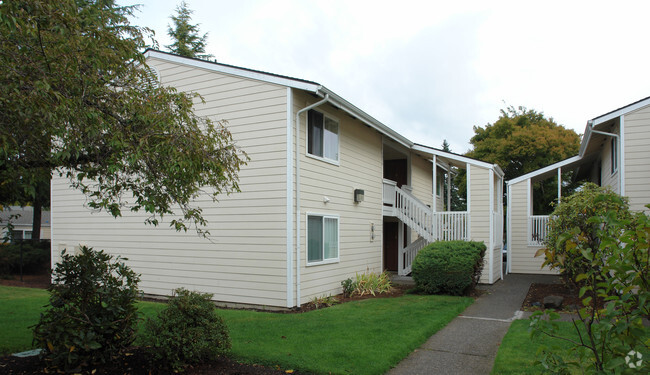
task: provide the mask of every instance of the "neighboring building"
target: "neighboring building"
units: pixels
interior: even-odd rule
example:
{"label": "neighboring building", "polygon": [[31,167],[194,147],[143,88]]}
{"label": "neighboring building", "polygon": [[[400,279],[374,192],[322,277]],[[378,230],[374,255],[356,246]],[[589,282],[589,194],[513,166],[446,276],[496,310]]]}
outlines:
{"label": "neighboring building", "polygon": [[[492,283],[500,278],[503,224],[502,206],[499,201],[503,188],[503,174],[498,166],[416,144],[396,132],[318,83],[155,51],[146,51],[148,64],[157,70],[162,84],[201,94],[206,103],[196,105],[196,114],[225,121],[235,140],[251,159],[239,174],[241,192],[220,198],[218,205],[206,200],[202,206],[204,215],[209,222],[210,240],[198,237],[194,232],[180,233],[162,224],[158,227],[144,226],[144,215],[127,212],[117,219],[104,212],[93,212],[84,206],[84,195],[70,188],[67,179],[55,176],[52,183],[53,253],[55,263],[62,249],[75,249],[82,244],[126,257],[130,266],[143,276],[139,287],[149,295],[169,295],[173,289],[180,287],[212,293],[214,300],[233,305],[251,305],[287,308],[301,305],[316,297],[341,292],[341,281],[367,271],[378,272],[387,269],[408,275],[413,257],[424,244],[438,238],[483,240],[489,248],[482,281]],[[451,165],[467,169],[467,212],[444,212],[444,177]]]}
{"label": "neighboring building", "polygon": [[[608,186],[621,195],[629,197],[630,209],[639,211],[648,210],[644,206],[650,202],[650,168],[647,163],[650,158],[650,97],[648,97],[588,121],[578,155],[514,179],[507,182],[507,194],[508,272],[517,273],[556,273],[548,268],[540,269],[544,257],[533,257],[537,250],[543,247],[548,221],[548,215],[536,215],[533,211],[533,193],[532,186],[534,182],[554,177],[561,181],[562,170],[576,170],[576,179],[590,181],[602,186]],[[558,199],[561,195],[561,191],[558,187]]]}
{"label": "neighboring building", "polygon": [[[12,231],[12,240],[28,240],[32,239],[33,211],[33,207],[29,206],[25,207],[15,206],[9,206],[0,212],[0,239],[4,239],[7,234],[7,226],[10,221],[13,226]],[[41,223],[40,240],[49,240],[51,237],[50,211],[42,210],[41,215]]]}

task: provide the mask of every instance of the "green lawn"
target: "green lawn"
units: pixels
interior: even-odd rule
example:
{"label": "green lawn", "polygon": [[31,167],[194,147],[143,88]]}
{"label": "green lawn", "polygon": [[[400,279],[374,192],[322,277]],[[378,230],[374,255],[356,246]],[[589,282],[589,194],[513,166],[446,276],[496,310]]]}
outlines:
{"label": "green lawn", "polygon": [[[570,360],[569,355],[570,344],[564,341],[547,337],[542,337],[533,341],[528,330],[531,321],[525,320],[516,320],[511,325],[499,348],[491,374],[496,375],[501,375],[538,374],[543,373],[544,368],[540,365],[535,364],[538,349],[543,346],[556,348],[557,352],[567,354],[566,360]],[[560,325],[567,325],[563,331],[569,334],[573,332],[573,325],[569,322],[559,322]]]}
{"label": "green lawn", "polygon": [[[540,374],[545,372],[543,367],[535,362],[539,348],[543,346],[555,353],[561,354],[565,362],[577,362],[578,359],[577,354],[571,351],[572,345],[566,341],[542,335],[540,338],[533,340],[528,329],[530,325],[530,320],[518,320],[513,322],[502,342],[499,348],[491,374],[498,375]],[[572,322],[557,322],[560,328],[561,334],[565,337],[573,339],[577,341],[578,337]],[[643,351],[644,360],[650,353]],[[576,369],[572,372],[578,374],[583,373]]]}
{"label": "green lawn", "polygon": [[[348,374],[382,374],[405,357],[472,303],[472,299],[460,297],[407,295],[397,298],[373,299],[358,301],[300,314],[284,314],[257,312],[244,310],[219,310],[230,330],[233,344],[232,357],[246,362],[280,366],[284,369],[293,369],[321,373]],[[0,328],[11,335],[0,335],[0,352],[12,352],[29,349],[31,345],[31,332],[27,327],[36,323],[43,305],[47,304],[47,292],[42,290],[5,287],[0,287]],[[153,315],[164,305],[150,302],[142,302],[138,305],[145,316]]]}

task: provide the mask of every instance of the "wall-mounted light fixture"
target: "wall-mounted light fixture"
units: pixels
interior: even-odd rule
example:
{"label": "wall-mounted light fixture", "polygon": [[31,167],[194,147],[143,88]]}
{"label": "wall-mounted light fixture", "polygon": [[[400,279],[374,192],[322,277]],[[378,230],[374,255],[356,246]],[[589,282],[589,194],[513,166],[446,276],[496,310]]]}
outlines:
{"label": "wall-mounted light fixture", "polygon": [[357,203],[364,201],[364,190],[360,189],[355,189],[354,192],[354,202]]}

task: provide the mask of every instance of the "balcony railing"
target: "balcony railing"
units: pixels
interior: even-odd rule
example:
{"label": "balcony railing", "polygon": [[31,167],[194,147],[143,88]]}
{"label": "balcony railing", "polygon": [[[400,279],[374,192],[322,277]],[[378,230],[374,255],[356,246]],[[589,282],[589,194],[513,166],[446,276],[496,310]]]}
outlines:
{"label": "balcony railing", "polygon": [[534,215],[529,217],[528,224],[529,228],[528,233],[529,233],[528,244],[530,246],[544,246],[544,242],[548,233],[549,215]]}

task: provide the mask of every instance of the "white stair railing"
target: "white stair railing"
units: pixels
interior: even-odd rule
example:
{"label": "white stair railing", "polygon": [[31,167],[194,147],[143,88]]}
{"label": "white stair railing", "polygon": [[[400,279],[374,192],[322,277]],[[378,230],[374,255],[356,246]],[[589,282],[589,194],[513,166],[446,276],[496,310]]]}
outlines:
{"label": "white stair railing", "polygon": [[405,276],[411,273],[412,263],[419,251],[428,245],[431,242],[422,237],[418,237],[418,239],[413,242],[403,249],[400,255],[401,259],[400,258],[401,263],[402,263],[398,269],[398,275]]}
{"label": "white stair railing", "polygon": [[413,229],[418,235],[425,238],[430,242],[434,240],[433,227],[433,213],[431,209],[411,194],[402,189],[395,187],[395,211],[396,217]]}

